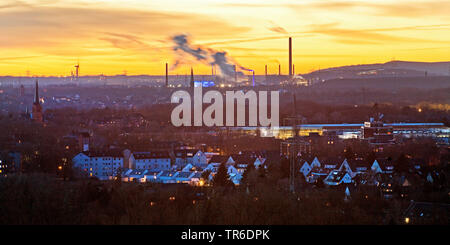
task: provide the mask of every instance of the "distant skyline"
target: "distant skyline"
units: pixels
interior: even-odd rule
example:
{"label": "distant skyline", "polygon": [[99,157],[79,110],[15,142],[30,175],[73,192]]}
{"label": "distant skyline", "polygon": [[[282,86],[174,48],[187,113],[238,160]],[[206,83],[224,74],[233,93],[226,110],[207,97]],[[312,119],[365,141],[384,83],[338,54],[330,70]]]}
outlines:
{"label": "distant skyline", "polygon": [[280,62],[283,75],[288,73],[288,37],[293,36],[293,61],[296,73],[304,73],[335,66],[375,63],[383,63],[393,59],[400,60],[429,62],[450,61],[450,2],[441,0],[326,1],[248,0],[244,2],[235,0],[151,0],[1,0],[0,5],[0,75],[26,76],[28,70],[30,75],[47,76],[70,75],[79,60],[80,66],[80,76],[101,74],[110,75],[122,74],[135,75],[162,75],[165,71],[165,63],[174,64],[176,60],[182,60],[182,64],[170,72],[172,76],[189,74],[192,65],[195,74],[211,74],[211,67],[174,53],[171,38],[176,35],[188,34],[192,45],[227,52],[227,56],[241,65],[255,70],[257,75],[264,74],[264,64],[268,65],[269,74],[277,74]]}

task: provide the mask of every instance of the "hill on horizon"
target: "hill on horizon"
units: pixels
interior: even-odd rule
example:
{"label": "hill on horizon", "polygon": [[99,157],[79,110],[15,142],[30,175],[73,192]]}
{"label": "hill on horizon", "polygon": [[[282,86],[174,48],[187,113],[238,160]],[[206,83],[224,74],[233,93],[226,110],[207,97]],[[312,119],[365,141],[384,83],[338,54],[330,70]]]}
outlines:
{"label": "hill on horizon", "polygon": [[424,62],[402,61],[391,61],[384,63],[366,64],[343,66],[324,69],[301,75],[308,79],[327,80],[334,79],[357,78],[366,78],[389,77],[409,77],[432,76],[450,76],[450,62]]}

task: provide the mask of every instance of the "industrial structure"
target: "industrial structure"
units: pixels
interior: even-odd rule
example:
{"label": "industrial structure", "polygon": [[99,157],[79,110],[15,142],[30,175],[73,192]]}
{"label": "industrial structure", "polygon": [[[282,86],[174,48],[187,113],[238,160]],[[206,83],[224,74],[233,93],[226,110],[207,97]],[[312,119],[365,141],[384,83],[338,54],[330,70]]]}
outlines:
{"label": "industrial structure", "polygon": [[194,88],[194,78],[193,69],[191,66],[191,71],[190,86],[192,88]]}
{"label": "industrial structure", "polygon": [[168,87],[169,86],[168,82],[169,84],[168,77],[168,63],[166,63],[165,66],[165,86]]}

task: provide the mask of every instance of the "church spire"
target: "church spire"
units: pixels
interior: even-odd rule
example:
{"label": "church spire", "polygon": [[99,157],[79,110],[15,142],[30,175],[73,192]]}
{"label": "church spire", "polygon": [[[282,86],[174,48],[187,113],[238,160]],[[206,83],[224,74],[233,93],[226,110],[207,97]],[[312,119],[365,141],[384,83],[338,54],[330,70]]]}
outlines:
{"label": "church spire", "polygon": [[38,85],[38,81],[36,78],[35,85],[35,91],[34,100],[34,104],[40,104],[39,99]]}
{"label": "church spire", "polygon": [[34,99],[32,107],[32,112],[31,117],[33,120],[33,121],[41,123],[43,120],[42,107],[39,100],[39,94],[38,81],[36,78],[35,92]]}

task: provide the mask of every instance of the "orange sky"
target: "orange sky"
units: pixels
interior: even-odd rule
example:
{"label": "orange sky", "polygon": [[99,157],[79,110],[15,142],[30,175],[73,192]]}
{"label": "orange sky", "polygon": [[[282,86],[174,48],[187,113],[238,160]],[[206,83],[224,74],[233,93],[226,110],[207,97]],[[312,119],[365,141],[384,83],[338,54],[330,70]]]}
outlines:
{"label": "orange sky", "polygon": [[293,36],[294,63],[296,72],[304,73],[321,68],[336,66],[389,61],[393,59],[415,61],[450,61],[450,1],[437,0],[369,1],[344,1],[306,0],[300,1],[270,0],[261,1],[222,0],[64,0],[0,0],[0,76],[7,75],[24,76],[29,71],[31,75],[69,75],[79,59],[81,67],[80,75],[94,75],[103,73],[107,75],[122,74],[126,71],[128,75],[145,74],[157,75],[164,73],[164,62],[173,64],[176,59],[183,58],[184,64],[170,73],[175,74],[187,74],[193,64],[196,73],[210,73],[211,69],[208,65],[197,63],[194,60],[174,54],[170,37],[180,34],[188,34],[193,44],[227,52],[228,56],[241,65],[256,70],[256,74],[264,74],[264,64],[269,65],[269,73],[276,73],[280,61],[283,73],[287,73],[287,36]]}

